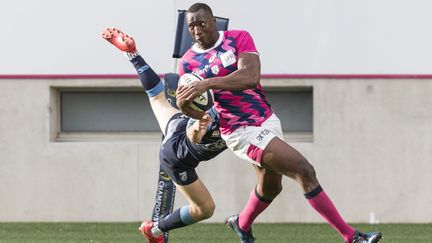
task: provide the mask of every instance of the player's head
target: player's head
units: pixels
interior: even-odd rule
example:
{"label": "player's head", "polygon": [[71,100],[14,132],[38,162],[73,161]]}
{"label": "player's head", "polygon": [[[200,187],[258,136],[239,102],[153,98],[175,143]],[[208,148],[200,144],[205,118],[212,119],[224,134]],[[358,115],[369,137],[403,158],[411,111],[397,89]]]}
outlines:
{"label": "player's head", "polygon": [[201,3],[196,3],[191,5],[187,11],[186,17],[186,21],[188,25],[189,32],[191,35],[193,40],[197,43],[199,47],[203,49],[207,49],[213,46],[216,42],[219,36],[216,26],[216,19],[213,15],[211,8],[207,4]]}

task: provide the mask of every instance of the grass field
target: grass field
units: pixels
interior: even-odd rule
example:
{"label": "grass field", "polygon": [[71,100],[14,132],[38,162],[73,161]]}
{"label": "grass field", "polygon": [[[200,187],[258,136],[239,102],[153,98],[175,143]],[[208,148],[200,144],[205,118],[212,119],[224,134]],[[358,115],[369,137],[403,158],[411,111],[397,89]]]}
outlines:
{"label": "grass field", "polygon": [[[145,242],[137,230],[139,223],[0,223],[0,242],[106,242]],[[257,224],[253,227],[257,243],[334,243],[343,242],[335,232],[327,224]],[[357,224],[356,227],[364,231],[374,231],[379,230],[384,234],[383,243],[432,243],[432,224],[383,224],[375,225]],[[192,226],[175,230],[171,234],[170,242],[175,243],[239,243],[237,236],[223,224],[217,224],[201,223]]]}

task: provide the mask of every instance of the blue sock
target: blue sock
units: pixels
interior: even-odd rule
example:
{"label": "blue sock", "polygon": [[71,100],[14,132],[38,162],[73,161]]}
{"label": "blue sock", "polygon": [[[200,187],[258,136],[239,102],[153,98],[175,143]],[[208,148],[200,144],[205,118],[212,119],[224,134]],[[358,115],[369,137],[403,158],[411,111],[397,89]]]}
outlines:
{"label": "blue sock", "polygon": [[162,219],[158,222],[158,227],[162,232],[166,232],[173,229],[183,227],[198,222],[193,219],[192,218],[189,211],[189,206],[187,205],[181,208],[177,209],[166,217]]}
{"label": "blue sock", "polygon": [[163,83],[160,78],[154,71],[145,61],[140,55],[135,56],[131,61],[135,68],[139,76],[139,78],[147,94],[151,97],[155,96],[164,91],[164,87]]}

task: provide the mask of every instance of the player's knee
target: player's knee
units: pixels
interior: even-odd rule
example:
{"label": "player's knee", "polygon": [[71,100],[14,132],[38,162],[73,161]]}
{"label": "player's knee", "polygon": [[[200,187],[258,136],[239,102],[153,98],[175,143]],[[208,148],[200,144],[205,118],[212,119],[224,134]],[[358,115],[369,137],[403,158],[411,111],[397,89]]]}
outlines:
{"label": "player's knee", "polygon": [[211,202],[206,203],[206,205],[203,216],[207,219],[211,217],[214,213],[215,209],[215,203],[213,201],[209,201]]}
{"label": "player's knee", "polygon": [[200,204],[199,210],[199,214],[200,220],[204,220],[209,218],[214,214],[215,208],[215,203],[212,201],[208,201],[201,205]]}
{"label": "player's knee", "polygon": [[305,160],[302,164],[299,171],[299,175],[302,179],[303,180],[310,181],[314,181],[316,178],[316,173],[314,168],[309,162]]}

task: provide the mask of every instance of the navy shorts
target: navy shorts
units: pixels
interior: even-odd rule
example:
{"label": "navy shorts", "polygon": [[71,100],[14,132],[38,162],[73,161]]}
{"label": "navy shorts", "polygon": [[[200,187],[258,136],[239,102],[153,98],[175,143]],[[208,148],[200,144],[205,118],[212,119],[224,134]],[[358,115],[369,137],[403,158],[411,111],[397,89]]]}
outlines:
{"label": "navy shorts", "polygon": [[195,170],[199,163],[195,157],[191,153],[189,144],[191,143],[188,139],[186,133],[186,128],[189,118],[180,113],[178,113],[171,118],[167,125],[165,136],[161,145],[159,157],[160,157],[160,164],[163,169],[177,185],[188,185],[194,182],[199,178]]}

